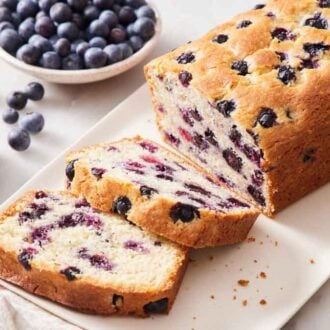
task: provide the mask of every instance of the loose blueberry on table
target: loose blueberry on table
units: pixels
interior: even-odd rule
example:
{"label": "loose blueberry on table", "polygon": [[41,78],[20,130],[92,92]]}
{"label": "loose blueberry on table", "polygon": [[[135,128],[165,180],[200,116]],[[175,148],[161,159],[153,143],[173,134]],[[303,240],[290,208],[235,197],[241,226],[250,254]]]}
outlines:
{"label": "loose blueberry on table", "polygon": [[17,122],[19,118],[19,113],[15,110],[11,108],[10,108],[6,110],[5,110],[2,115],[3,121],[8,124],[13,124]]}
{"label": "loose blueberry on table", "polygon": [[[24,151],[30,146],[31,142],[30,134],[36,134],[42,131],[45,121],[43,115],[37,112],[29,112],[19,121],[19,127],[11,130],[8,135],[8,143],[10,147],[17,151]],[[6,101],[9,108],[3,112],[2,117],[3,121],[8,124],[14,124],[18,122],[19,118],[18,110],[22,110],[26,106],[28,99],[35,101],[41,100],[44,96],[44,88],[39,82],[31,82],[25,88],[24,92],[18,91],[11,92],[7,97]]]}
{"label": "loose blueberry on table", "polygon": [[23,129],[24,129],[30,133],[31,134],[35,134],[40,133],[44,126],[44,118],[42,114],[35,112],[29,112],[31,113],[27,113],[25,117],[23,117],[20,123],[20,127]]}
{"label": "loose blueberry on table", "polygon": [[8,135],[8,142],[9,144],[14,150],[19,151],[23,151],[27,149],[30,146],[31,140],[29,133],[25,130],[20,128],[16,128],[12,130],[11,130]]}
{"label": "loose blueberry on table", "polygon": [[40,83],[34,82],[30,82],[25,89],[25,94],[28,98],[29,99],[35,101],[41,100],[44,96],[45,92],[44,88]]}
{"label": "loose blueberry on table", "polygon": [[7,105],[12,108],[17,110],[21,110],[26,106],[27,102],[27,96],[22,92],[17,91],[10,93],[7,97]]}
{"label": "loose blueberry on table", "polygon": [[154,11],[145,0],[137,1],[126,0],[122,1],[96,0],[91,1],[71,0],[62,1],[48,0],[37,1],[29,0],[22,0],[18,2],[14,0],[2,0],[0,4],[0,47],[20,60],[28,64],[50,69],[63,70],[76,70],[103,67],[123,60],[131,56],[142,48],[155,34],[156,15]]}

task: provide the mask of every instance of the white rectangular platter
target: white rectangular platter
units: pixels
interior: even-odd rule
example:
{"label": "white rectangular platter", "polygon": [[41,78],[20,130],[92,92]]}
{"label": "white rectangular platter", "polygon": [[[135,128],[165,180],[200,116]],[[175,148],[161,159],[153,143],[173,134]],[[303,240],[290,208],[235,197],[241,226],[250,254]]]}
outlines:
{"label": "white rectangular platter", "polygon": [[[154,316],[148,319],[137,319],[130,317],[102,317],[80,314],[56,304],[29,294],[18,288],[5,282],[0,282],[4,286],[58,316],[85,329],[112,330],[134,329],[139,330],[159,330],[178,329],[183,330],[244,329],[263,330],[280,328],[311,296],[330,277],[330,183],[276,215],[276,222],[261,215],[245,243],[229,247],[209,249],[192,252],[188,270],[175,304],[169,316]],[[147,86],[144,85],[84,135],[72,148],[108,141],[113,141],[126,136],[140,135],[159,140],[159,136],[154,124]],[[1,206],[1,211],[26,191],[32,188],[64,188],[64,152],[36,175]],[[239,280],[250,281],[246,287],[238,284]]]}

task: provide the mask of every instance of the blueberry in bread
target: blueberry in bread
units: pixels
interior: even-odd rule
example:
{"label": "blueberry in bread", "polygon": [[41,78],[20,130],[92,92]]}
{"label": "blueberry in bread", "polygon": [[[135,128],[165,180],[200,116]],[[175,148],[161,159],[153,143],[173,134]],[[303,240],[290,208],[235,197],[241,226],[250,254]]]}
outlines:
{"label": "blueberry in bread", "polygon": [[286,206],[325,183],[330,179],[330,30],[330,2],[326,0],[272,0],[265,4],[238,16],[214,29],[201,38],[154,60],[145,67],[145,74],[150,86],[154,108],[157,114],[157,122],[165,141],[198,164],[270,215]]}
{"label": "blueberry in bread", "polygon": [[217,183],[200,168],[152,141],[138,137],[130,139],[124,139],[116,143],[98,145],[71,152],[67,158],[66,174],[71,192],[76,195],[84,197],[94,207],[105,212],[114,212],[123,216],[144,229],[186,246],[197,248],[237,243],[245,239],[258,214],[257,210],[238,199],[229,191]]}
{"label": "blueberry in bread", "polygon": [[29,192],[0,215],[0,278],[15,284],[26,290],[82,312],[105,315],[112,314],[146,316],[151,313],[168,312],[174,301],[187,265],[187,249],[148,233],[115,215],[109,215],[93,210],[85,200],[79,199],[67,192],[47,191]]}

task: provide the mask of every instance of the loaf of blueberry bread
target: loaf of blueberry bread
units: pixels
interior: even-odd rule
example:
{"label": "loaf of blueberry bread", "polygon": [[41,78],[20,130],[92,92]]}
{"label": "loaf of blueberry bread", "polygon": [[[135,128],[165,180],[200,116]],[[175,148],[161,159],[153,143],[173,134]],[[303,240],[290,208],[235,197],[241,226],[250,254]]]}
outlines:
{"label": "loaf of blueberry bread", "polygon": [[82,312],[105,315],[112,314],[146,316],[151,313],[168,312],[174,301],[187,265],[187,249],[148,233],[124,220],[117,215],[108,215],[95,211],[85,200],[79,199],[67,192],[45,191],[29,192],[0,215],[0,278],[17,285],[26,290]]}
{"label": "loaf of blueberry bread", "polygon": [[130,221],[149,231],[186,246],[197,248],[237,243],[245,239],[258,214],[257,210],[234,197],[231,192],[217,183],[199,168],[154,142],[138,137],[130,139],[124,139],[115,143],[98,145],[71,152],[67,158],[66,174],[71,192],[84,198],[94,207],[105,212],[113,211],[124,216]]}
{"label": "loaf of blueberry bread", "polygon": [[144,70],[149,84],[160,130],[165,141],[198,164],[212,173],[221,181],[262,209],[269,216],[330,180],[330,175],[330,19],[330,0],[271,0],[265,5],[261,5],[217,27],[198,40],[187,44],[151,62]]}

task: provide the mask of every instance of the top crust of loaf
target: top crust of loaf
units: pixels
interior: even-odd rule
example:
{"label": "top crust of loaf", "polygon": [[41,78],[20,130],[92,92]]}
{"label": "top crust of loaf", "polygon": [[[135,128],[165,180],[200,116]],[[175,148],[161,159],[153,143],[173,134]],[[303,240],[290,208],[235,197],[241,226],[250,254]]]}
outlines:
{"label": "top crust of loaf", "polygon": [[[288,52],[295,56],[294,65],[298,62],[298,56],[304,57],[303,44],[323,42],[330,46],[330,30],[318,29],[300,25],[304,18],[311,17],[317,11],[327,18],[330,26],[330,9],[319,8],[316,0],[272,0],[262,10],[254,10],[241,14],[212,30],[203,37],[154,60],[145,67],[146,77],[150,76],[151,71],[155,70],[159,76],[186,70],[192,74],[191,86],[207,97],[211,102],[223,99],[234,99],[238,105],[237,110],[232,113],[232,117],[243,127],[251,129],[259,135],[261,146],[266,152],[277,148],[279,144],[287,143],[283,139],[291,134],[292,128],[292,121],[287,116],[286,110],[291,109],[296,117],[294,129],[300,138],[304,136],[306,124],[326,123],[329,130],[330,112],[330,90],[328,86],[330,75],[330,51],[325,52],[321,57],[319,69],[313,70],[304,69],[297,73],[297,81],[291,85],[284,85],[277,77],[276,67],[281,63],[275,51]],[[266,130],[259,126],[253,127],[261,107],[268,107],[274,109],[278,116],[278,120],[281,124],[271,129]],[[284,27],[293,31],[297,36],[296,40],[280,42],[276,39],[272,39],[271,31],[277,27]],[[238,75],[231,67],[232,63],[238,60],[246,60],[249,64],[249,74],[245,76]],[[179,64],[176,60],[181,54],[188,51],[195,53],[195,61],[187,64]],[[218,34],[225,34],[229,36],[227,43],[219,44],[212,41]],[[243,30],[235,27],[243,20],[249,20],[253,23]],[[276,20],[267,16],[268,11],[276,13]],[[317,106],[322,106],[323,111],[311,111]]]}

